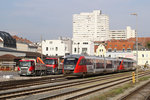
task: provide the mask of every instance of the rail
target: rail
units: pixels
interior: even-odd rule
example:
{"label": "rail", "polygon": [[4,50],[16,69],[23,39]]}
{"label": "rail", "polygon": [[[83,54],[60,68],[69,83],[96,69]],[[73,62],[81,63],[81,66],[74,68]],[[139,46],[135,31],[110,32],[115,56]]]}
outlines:
{"label": "rail", "polygon": [[[73,98],[67,95],[74,94],[73,96],[74,98],[78,98],[86,95],[90,93],[85,92],[86,90],[90,89],[94,90],[91,92],[97,91],[114,86],[118,84],[121,84],[125,82],[131,81],[131,74],[129,77],[129,73],[126,73],[126,75],[122,73],[118,74],[120,75],[112,75],[104,76],[100,78],[100,77],[94,79],[94,78],[80,80],[76,80],[61,82],[53,84],[47,84],[35,87],[28,87],[20,89],[11,90],[3,91],[0,92],[0,99],[6,99],[19,97],[22,98],[19,96],[23,96],[22,99],[25,99],[27,95],[28,97],[26,98],[31,99],[49,99],[59,97],[57,96],[62,97],[62,96],[66,99]],[[150,74],[149,72],[145,73],[146,72],[140,74],[140,78],[141,77],[144,75],[148,75]],[[83,90],[84,92],[82,92]],[[65,98],[64,96],[65,94]],[[96,84],[97,83],[99,84]],[[93,84],[95,85],[92,85]],[[34,95],[31,95],[32,94]]]}

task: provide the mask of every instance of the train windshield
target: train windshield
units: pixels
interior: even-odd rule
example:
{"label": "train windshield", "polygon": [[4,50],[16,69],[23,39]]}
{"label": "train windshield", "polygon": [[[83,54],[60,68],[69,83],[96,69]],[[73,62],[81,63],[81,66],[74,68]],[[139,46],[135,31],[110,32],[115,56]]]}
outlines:
{"label": "train windshield", "polygon": [[76,64],[78,60],[77,58],[65,58],[64,63],[64,65],[76,65]]}
{"label": "train windshield", "polygon": [[45,65],[46,64],[52,65],[55,64],[55,60],[53,59],[46,59],[45,61]]}
{"label": "train windshield", "polygon": [[24,61],[20,62],[19,66],[22,67],[30,67],[31,66],[31,62],[27,61]]}

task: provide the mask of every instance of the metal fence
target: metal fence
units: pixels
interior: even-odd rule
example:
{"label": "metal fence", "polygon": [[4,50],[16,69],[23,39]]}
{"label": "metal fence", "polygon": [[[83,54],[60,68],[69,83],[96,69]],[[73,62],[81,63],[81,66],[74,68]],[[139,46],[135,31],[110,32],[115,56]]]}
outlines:
{"label": "metal fence", "polygon": [[15,70],[16,62],[2,61],[4,62],[0,62],[0,70],[3,71]]}

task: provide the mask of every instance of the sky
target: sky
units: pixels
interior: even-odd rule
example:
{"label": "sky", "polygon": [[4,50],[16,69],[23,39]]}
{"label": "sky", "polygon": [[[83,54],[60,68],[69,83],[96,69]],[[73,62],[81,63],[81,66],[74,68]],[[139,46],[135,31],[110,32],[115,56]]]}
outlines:
{"label": "sky", "polygon": [[64,37],[68,37],[72,38],[73,34],[72,33],[72,20],[73,14],[79,14],[82,12],[91,12],[94,10],[101,10],[103,14],[105,14],[109,16],[109,22],[110,30],[116,30],[125,29],[127,25],[128,26],[131,26],[132,29],[136,29],[136,16],[130,15],[132,13],[137,13],[138,15],[137,26],[138,36],[141,37],[150,37],[150,8],[149,3],[150,5],[150,0],[0,0],[0,31],[3,31],[8,32],[12,35],[16,35],[20,37],[26,38],[34,42],[36,42],[40,41],[41,37],[41,35],[44,40],[56,39],[61,36]]}

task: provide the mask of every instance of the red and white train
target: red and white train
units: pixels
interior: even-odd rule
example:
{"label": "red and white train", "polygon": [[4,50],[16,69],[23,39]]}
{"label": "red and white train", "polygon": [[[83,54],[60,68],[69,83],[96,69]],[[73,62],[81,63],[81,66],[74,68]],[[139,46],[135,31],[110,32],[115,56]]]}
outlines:
{"label": "red and white train", "polygon": [[109,58],[101,57],[91,56],[75,55],[68,55],[70,56],[66,56],[64,60],[64,66],[63,71],[64,75],[75,75],[79,76],[84,75],[82,76],[93,74],[99,74],[104,73],[119,72],[124,71],[135,70],[134,64],[135,66],[135,61],[131,59],[119,58]]}

